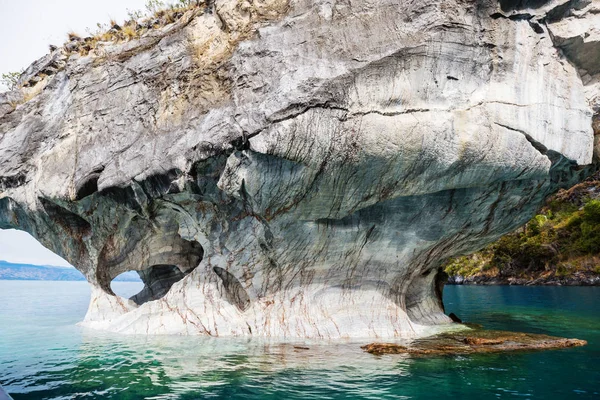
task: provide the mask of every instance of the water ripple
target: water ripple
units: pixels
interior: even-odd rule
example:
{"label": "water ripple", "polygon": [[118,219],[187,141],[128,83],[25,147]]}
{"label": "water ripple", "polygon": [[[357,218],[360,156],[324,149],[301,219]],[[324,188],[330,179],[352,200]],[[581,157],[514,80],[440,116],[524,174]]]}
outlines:
{"label": "water ripple", "polygon": [[[74,325],[85,315],[89,293],[85,283],[0,283],[0,303],[4,305],[0,317],[0,382],[17,400],[72,399],[245,399],[433,399],[454,397],[468,399],[522,397],[547,398],[597,398],[600,388],[600,319],[596,308],[600,298],[600,290],[543,290],[490,288],[447,288],[448,312],[455,312],[464,319],[482,323],[490,328],[528,331],[583,338],[591,342],[588,347],[551,352],[440,357],[414,359],[402,356],[373,356],[360,351],[360,343],[304,341],[295,343],[241,339],[222,339],[191,337],[157,337],[125,336],[84,330]],[[297,344],[308,349],[299,351]]]}

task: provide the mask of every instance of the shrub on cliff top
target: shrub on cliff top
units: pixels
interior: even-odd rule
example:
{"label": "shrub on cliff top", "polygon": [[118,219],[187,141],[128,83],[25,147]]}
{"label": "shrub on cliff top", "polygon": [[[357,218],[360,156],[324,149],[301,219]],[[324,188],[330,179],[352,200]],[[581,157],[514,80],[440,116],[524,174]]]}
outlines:
{"label": "shrub on cliff top", "polygon": [[10,90],[15,90],[17,87],[19,78],[22,73],[22,71],[17,71],[19,72],[12,72],[4,73],[1,75],[0,82],[3,86],[5,86]]}
{"label": "shrub on cliff top", "polygon": [[95,30],[85,29],[90,36],[82,39],[74,32],[68,33],[68,41],[64,46],[71,52],[78,52],[82,55],[87,55],[91,51],[97,48],[98,44],[102,42],[117,42],[126,41],[138,38],[148,31],[155,28],[170,24],[177,20],[188,10],[192,8],[197,7],[205,3],[203,0],[177,0],[173,2],[165,2],[161,0],[148,0],[145,5],[145,10],[127,10],[130,19],[120,24],[113,20],[108,24],[98,23]]}

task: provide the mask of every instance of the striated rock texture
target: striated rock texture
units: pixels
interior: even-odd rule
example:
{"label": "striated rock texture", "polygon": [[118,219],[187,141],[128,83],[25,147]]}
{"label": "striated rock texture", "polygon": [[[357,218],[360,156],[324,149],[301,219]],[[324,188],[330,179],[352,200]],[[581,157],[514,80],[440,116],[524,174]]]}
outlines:
{"label": "striated rock texture", "polygon": [[[581,0],[435,0],[427,2],[408,0],[218,0],[186,12],[177,22],[122,44],[105,44],[83,56],[63,47],[33,64],[21,78],[22,90],[0,95],[0,228],[24,229],[82,271],[94,289],[84,326],[126,333],[278,336],[283,337],[416,337],[428,335],[452,323],[443,312],[438,266],[444,258],[476,250],[526,222],[551,192],[580,180],[594,168],[594,133],[600,133],[599,1]],[[109,284],[119,273],[137,270],[147,286],[129,301],[114,295]]]}
{"label": "striated rock texture", "polygon": [[379,356],[386,354],[408,354],[412,356],[423,357],[449,355],[455,355],[479,353],[494,353],[510,351],[523,351],[546,350],[585,346],[588,341],[577,339],[567,339],[538,334],[501,331],[489,331],[476,329],[465,334],[446,333],[423,339],[419,339],[405,345],[393,343],[372,343],[360,347],[366,352]]}

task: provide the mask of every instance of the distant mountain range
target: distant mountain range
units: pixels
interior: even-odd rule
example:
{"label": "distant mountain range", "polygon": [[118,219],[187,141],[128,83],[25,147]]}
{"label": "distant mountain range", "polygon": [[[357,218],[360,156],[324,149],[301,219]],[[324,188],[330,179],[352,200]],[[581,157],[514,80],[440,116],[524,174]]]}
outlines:
{"label": "distant mountain range", "polygon": [[[63,281],[83,281],[86,279],[81,272],[73,268],[42,265],[18,264],[0,260],[0,280],[40,280]],[[117,281],[140,281],[139,275],[134,271],[130,271],[120,275],[113,280]]]}

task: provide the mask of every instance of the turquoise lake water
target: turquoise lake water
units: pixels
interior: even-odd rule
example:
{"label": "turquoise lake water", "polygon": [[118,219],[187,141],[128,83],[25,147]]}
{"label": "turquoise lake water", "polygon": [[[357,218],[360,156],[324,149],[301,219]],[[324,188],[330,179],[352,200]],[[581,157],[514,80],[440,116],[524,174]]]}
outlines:
{"label": "turquoise lake water", "polygon": [[[589,340],[586,347],[542,352],[512,353],[412,359],[402,355],[374,356],[361,351],[358,343],[326,343],[315,341],[280,343],[256,340],[188,337],[148,337],[115,335],[86,330],[75,325],[86,314],[89,292],[86,282],[48,282],[0,281],[0,384],[16,399],[338,399],[488,399],[525,397],[540,399],[600,399],[600,288],[578,287],[474,287],[448,286],[445,290],[446,312],[454,312],[466,321],[480,323],[489,328],[541,333]],[[135,293],[140,287],[135,283],[118,283],[120,293]]]}

